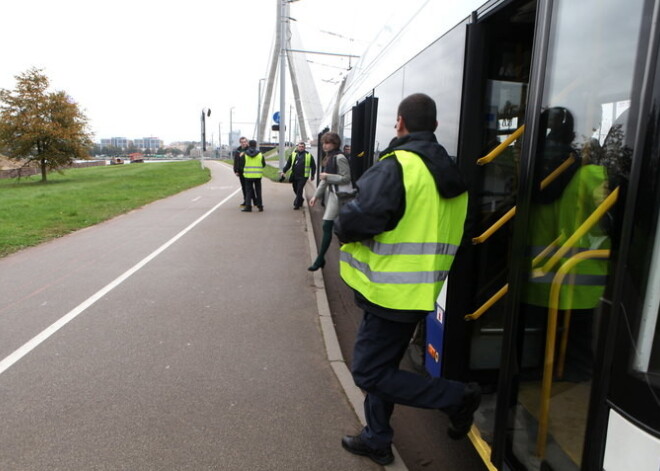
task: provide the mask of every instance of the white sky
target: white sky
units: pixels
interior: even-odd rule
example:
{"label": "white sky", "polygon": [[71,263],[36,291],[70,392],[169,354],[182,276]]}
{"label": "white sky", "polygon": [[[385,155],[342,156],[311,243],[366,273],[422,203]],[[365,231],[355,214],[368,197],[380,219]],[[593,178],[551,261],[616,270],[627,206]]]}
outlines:
{"label": "white sky", "polygon": [[[65,91],[76,100],[88,118],[95,140],[117,136],[131,139],[154,136],[169,142],[200,139],[200,115],[203,107],[213,110],[207,121],[207,140],[213,135],[217,145],[219,126],[226,145],[230,110],[233,106],[233,129],[252,137],[256,118],[259,79],[267,76],[268,60],[274,38],[278,0],[189,0],[182,2],[147,0],[118,0],[103,3],[90,0],[9,0],[3,3],[0,37],[0,88],[15,89],[15,76],[33,67],[42,68],[51,81],[51,89]],[[295,20],[307,50],[360,54],[391,16],[423,0],[410,0],[405,8],[396,0],[300,0],[290,5],[290,14]],[[332,85],[325,81],[336,79],[342,71],[329,65],[340,65],[347,60],[315,55],[309,56],[324,108]],[[329,31],[355,40],[342,39],[322,32]]]}

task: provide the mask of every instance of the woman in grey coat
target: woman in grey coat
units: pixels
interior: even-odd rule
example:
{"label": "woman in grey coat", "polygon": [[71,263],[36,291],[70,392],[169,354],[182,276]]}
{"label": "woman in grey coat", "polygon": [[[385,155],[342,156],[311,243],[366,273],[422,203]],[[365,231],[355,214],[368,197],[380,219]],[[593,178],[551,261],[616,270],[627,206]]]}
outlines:
{"label": "woman in grey coat", "polygon": [[336,193],[338,185],[342,185],[351,183],[350,167],[347,159],[340,151],[341,140],[338,134],[333,132],[327,132],[322,136],[321,141],[325,155],[322,162],[322,170],[319,174],[320,182],[313,197],[309,202],[309,206],[313,207],[320,198],[326,208],[323,217],[323,237],[317,258],[307,270],[316,271],[325,265],[325,255],[331,242],[333,229],[333,222],[339,211],[340,205],[339,198]]}

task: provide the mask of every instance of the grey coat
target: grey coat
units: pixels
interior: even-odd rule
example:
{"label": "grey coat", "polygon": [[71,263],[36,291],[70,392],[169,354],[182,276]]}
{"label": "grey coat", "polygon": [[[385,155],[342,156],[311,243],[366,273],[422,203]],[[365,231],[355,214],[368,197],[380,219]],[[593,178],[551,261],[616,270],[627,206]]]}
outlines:
{"label": "grey coat", "polygon": [[337,170],[338,174],[327,174],[326,180],[321,180],[314,195],[315,199],[323,201],[325,207],[325,211],[323,216],[323,220],[334,220],[339,211],[339,200],[335,192],[335,185],[347,184],[351,181],[350,166],[346,157],[342,154],[337,154],[336,158]]}

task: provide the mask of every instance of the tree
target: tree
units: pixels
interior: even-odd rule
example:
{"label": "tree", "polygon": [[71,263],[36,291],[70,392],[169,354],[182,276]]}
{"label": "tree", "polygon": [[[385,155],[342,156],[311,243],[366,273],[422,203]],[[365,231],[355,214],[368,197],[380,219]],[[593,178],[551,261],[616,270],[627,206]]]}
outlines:
{"label": "tree", "polygon": [[87,128],[87,119],[70,96],[63,91],[48,92],[49,80],[41,69],[33,68],[15,77],[18,83],[15,90],[0,89],[0,146],[6,149],[8,157],[17,160],[24,160],[37,163],[41,170],[42,182],[47,182],[47,172],[70,164],[76,159],[86,159],[93,143]]}

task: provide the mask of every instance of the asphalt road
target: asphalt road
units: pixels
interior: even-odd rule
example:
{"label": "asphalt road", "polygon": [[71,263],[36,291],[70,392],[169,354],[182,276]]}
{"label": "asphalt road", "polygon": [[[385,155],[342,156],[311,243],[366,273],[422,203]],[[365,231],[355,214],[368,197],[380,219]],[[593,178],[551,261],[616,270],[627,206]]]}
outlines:
{"label": "asphalt road", "polygon": [[320,327],[314,278],[305,268],[311,259],[303,211],[291,211],[291,186],[264,181],[264,212],[240,213],[238,181],[227,165],[207,161],[215,176],[211,182],[93,227],[0,259],[0,471],[61,470],[370,470],[382,469],[366,459],[344,452],[339,443],[342,434],[360,429],[360,424],[328,360]]}

